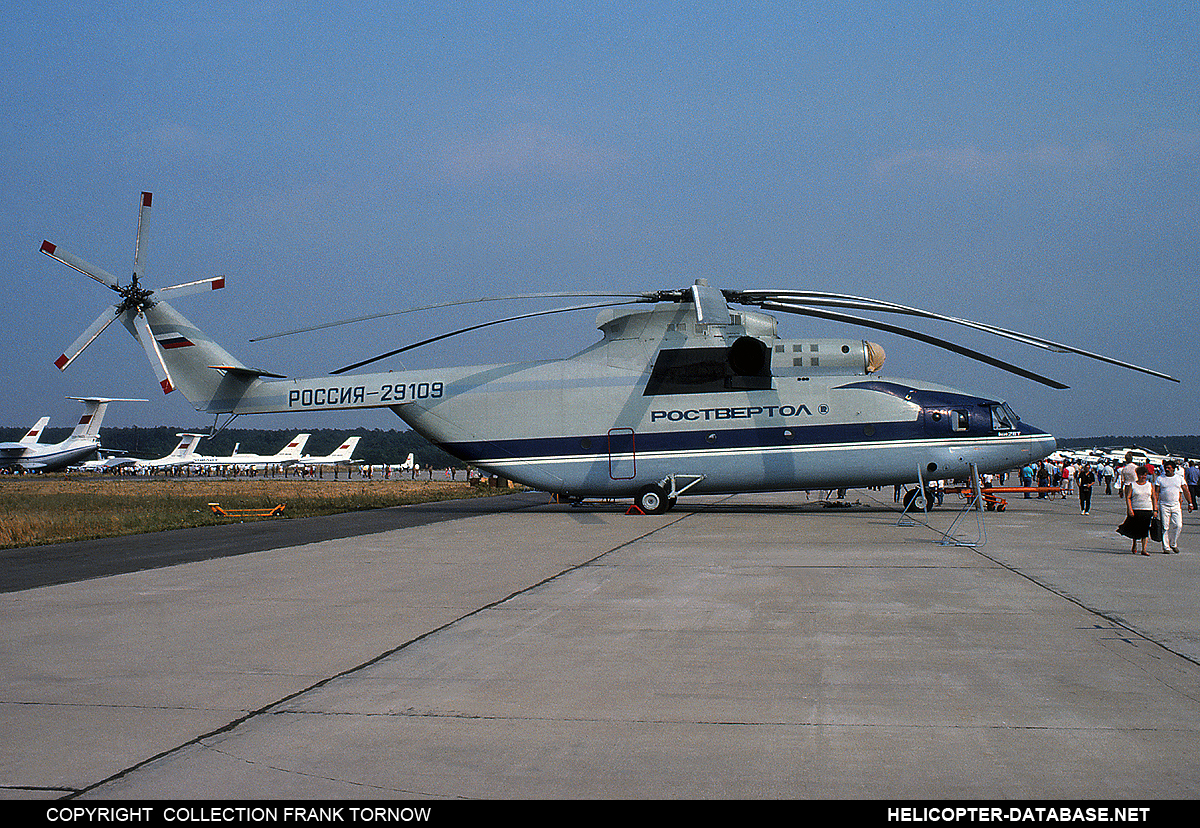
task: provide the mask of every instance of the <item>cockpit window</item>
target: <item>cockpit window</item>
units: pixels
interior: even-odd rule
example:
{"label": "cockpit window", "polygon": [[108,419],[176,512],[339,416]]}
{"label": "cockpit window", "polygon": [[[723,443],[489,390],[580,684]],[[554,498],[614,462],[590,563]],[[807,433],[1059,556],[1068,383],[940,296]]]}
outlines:
{"label": "cockpit window", "polygon": [[998,431],[1006,431],[1015,429],[1016,417],[1006,405],[993,405],[991,408],[993,430]]}

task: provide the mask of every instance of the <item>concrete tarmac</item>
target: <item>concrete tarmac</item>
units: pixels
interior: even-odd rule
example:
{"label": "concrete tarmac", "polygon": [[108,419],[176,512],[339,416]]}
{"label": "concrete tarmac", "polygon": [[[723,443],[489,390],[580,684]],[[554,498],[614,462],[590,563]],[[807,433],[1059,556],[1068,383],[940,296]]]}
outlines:
{"label": "concrete tarmac", "polygon": [[[984,514],[986,542],[976,547],[939,544],[956,511],[949,506],[899,527],[889,492],[851,491],[855,508],[822,508],[799,494],[686,499],[664,516],[625,516],[623,506],[571,509],[525,493],[446,519],[0,594],[0,782],[7,798],[121,799],[710,798],[1156,799],[1200,794],[1200,516],[1188,514],[1179,555],[1132,556],[1118,534],[1122,501],[1097,494],[1091,515],[1081,516],[1076,501],[1011,499],[1008,511]],[[959,522],[961,540],[979,541],[974,514]]]}

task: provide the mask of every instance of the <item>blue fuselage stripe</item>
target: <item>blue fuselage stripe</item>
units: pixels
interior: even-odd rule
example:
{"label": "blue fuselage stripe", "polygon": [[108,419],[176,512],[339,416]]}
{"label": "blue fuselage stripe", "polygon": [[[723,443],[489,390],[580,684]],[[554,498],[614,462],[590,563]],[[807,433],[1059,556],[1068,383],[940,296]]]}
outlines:
{"label": "blue fuselage stripe", "polygon": [[[879,446],[916,441],[969,440],[1001,436],[1015,436],[1019,432],[955,434],[929,434],[918,421],[877,423],[728,429],[707,429],[659,432],[637,432],[633,437],[632,449],[636,454],[687,453],[711,450],[757,449],[767,451],[812,446]],[[609,435],[601,434],[558,437],[439,443],[442,449],[468,462],[506,461],[527,458],[568,460],[607,457],[610,450]],[[628,453],[631,449],[627,432],[612,447],[613,451]],[[1022,428],[1019,433],[1033,435],[1042,433],[1032,429]]]}

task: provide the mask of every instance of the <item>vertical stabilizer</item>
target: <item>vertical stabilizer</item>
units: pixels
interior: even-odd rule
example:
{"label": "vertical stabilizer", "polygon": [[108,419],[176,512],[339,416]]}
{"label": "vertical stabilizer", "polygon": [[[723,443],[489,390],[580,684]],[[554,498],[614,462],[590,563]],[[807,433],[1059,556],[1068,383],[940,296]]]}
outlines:
{"label": "vertical stabilizer", "polygon": [[142,343],[148,354],[152,352],[159,358],[173,388],[177,388],[197,410],[229,410],[241,397],[261,372],[255,372],[245,366],[165,301],[160,301],[145,310],[146,327],[134,325],[127,314],[123,318],[128,329],[141,343],[144,336],[153,336],[153,344]]}
{"label": "vertical stabilizer", "polygon": [[83,439],[96,439],[99,435],[99,430],[110,400],[99,398],[71,398],[84,402],[85,410],[71,435],[70,439],[74,440]]}
{"label": "vertical stabilizer", "polygon": [[109,403],[114,402],[145,402],[145,399],[107,398],[89,398],[69,397],[67,398],[85,403],[85,410],[69,439],[76,440],[99,441],[99,431]]}
{"label": "vertical stabilizer", "polygon": [[181,438],[180,442],[172,452],[168,455],[168,459],[177,460],[182,460],[187,459],[195,455],[197,450],[199,441],[203,435],[191,433],[184,433],[179,435]]}
{"label": "vertical stabilizer", "polygon": [[330,459],[341,461],[350,459],[357,445],[361,438],[355,435],[347,440],[330,455]]}
{"label": "vertical stabilizer", "polygon": [[25,435],[19,442],[24,445],[31,445],[37,443],[45,429],[49,421],[49,417],[41,417],[35,424]]}
{"label": "vertical stabilizer", "polygon": [[297,435],[282,449],[277,454],[273,459],[280,460],[296,460],[301,457],[303,449],[311,434],[302,433]]}

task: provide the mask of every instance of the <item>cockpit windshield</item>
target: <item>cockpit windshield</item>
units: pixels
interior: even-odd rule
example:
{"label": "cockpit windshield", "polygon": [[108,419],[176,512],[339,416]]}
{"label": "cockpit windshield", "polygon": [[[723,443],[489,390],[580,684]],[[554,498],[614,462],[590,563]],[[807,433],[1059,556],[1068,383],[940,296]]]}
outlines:
{"label": "cockpit windshield", "polygon": [[993,430],[998,431],[1016,430],[1019,419],[1007,404],[997,404],[991,406],[992,424]]}

